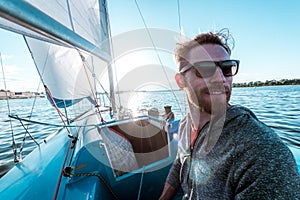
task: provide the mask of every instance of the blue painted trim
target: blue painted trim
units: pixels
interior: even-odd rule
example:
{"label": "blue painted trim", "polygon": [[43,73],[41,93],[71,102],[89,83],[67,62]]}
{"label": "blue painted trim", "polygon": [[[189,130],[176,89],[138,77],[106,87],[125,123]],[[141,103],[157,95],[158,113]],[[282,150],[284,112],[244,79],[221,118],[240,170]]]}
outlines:
{"label": "blue painted trim", "polygon": [[[53,96],[53,99],[58,108],[61,108],[68,107],[77,103],[84,99],[90,100],[89,101],[92,105],[96,105],[95,104],[91,97],[87,97],[76,99],[70,99],[64,100],[66,99],[62,99],[54,98]],[[54,104],[48,94],[47,92],[46,94],[47,98],[49,102],[50,102],[53,107],[54,105]]]}

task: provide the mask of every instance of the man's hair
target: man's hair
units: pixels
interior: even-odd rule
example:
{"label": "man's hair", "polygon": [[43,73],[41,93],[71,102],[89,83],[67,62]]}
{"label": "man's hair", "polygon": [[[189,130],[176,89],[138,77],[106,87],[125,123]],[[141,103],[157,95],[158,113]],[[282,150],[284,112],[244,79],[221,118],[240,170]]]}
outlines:
{"label": "man's hair", "polygon": [[[231,50],[233,49],[234,45],[234,40],[230,33],[228,29],[222,29],[216,33],[210,32],[197,35],[191,40],[186,41],[182,43],[177,43],[177,45],[174,53],[175,59],[175,60],[179,66],[179,70],[188,64],[188,62],[186,59],[188,54],[190,50],[198,45],[209,44],[214,44],[222,46],[227,52],[230,56],[231,54]],[[230,49],[230,43],[232,47]]]}

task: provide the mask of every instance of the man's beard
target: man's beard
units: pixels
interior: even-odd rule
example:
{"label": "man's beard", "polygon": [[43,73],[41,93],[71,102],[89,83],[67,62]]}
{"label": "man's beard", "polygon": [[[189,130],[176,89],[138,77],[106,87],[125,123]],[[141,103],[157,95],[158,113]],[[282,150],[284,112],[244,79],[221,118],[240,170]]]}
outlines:
{"label": "man's beard", "polygon": [[[231,93],[231,89],[228,87],[222,85],[224,84],[220,85],[216,85],[204,88],[199,91],[195,91],[189,87],[186,88],[186,92],[188,97],[188,99],[191,105],[192,106],[196,108],[200,111],[204,111],[210,114],[219,116],[225,113],[230,99]],[[225,93],[215,98],[212,93],[217,90],[217,91],[224,91]],[[209,95],[207,94],[211,94],[211,98],[207,99],[203,98],[204,95]]]}

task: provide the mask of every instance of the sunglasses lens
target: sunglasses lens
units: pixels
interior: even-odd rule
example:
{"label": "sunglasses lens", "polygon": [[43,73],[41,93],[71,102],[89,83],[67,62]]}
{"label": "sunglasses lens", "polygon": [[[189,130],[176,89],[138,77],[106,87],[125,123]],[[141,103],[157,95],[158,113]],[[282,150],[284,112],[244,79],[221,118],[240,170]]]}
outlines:
{"label": "sunglasses lens", "polygon": [[222,70],[224,76],[228,76],[227,77],[236,75],[238,70],[239,61],[235,60],[228,60],[224,61],[217,62],[211,61],[203,61],[195,63],[193,66],[196,72],[196,75],[201,78],[205,78],[213,76],[215,72],[217,67],[220,67]]}
{"label": "sunglasses lens", "polygon": [[236,75],[238,68],[238,63],[236,61],[232,60],[230,61],[226,61],[221,64],[221,66],[220,66],[225,77],[226,76],[232,76]]}
{"label": "sunglasses lens", "polygon": [[205,78],[208,77],[212,76],[215,72],[216,71],[216,67],[217,67],[215,63],[210,61],[206,61],[202,62],[196,63],[195,62],[194,67],[196,71],[196,75],[199,77]]}

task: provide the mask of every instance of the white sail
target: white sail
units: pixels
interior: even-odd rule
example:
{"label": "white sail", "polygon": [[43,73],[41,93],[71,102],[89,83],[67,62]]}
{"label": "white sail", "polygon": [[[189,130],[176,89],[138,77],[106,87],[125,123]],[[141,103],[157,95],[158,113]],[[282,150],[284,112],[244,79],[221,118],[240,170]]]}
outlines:
{"label": "white sail", "polygon": [[91,71],[88,68],[85,72],[84,63],[81,58],[78,51],[75,49],[71,49],[67,47],[60,46],[49,43],[42,42],[38,40],[30,38],[27,38],[27,42],[30,49],[38,70],[41,78],[44,83],[49,89],[54,98],[64,100],[68,100],[84,98],[92,95],[91,89],[89,85],[89,81],[93,83]]}
{"label": "white sail", "polygon": [[[76,33],[94,44],[100,45],[102,41],[107,40],[108,36],[105,36],[105,31],[107,34],[107,30],[103,30],[104,27],[101,27],[100,18],[100,2],[97,0],[75,1],[63,0],[52,1],[42,0],[27,0],[28,4],[29,3],[50,17]],[[103,17],[106,15],[102,15]]]}
{"label": "white sail", "polygon": [[[95,93],[95,80],[106,66],[99,59],[99,57],[106,62],[110,61],[110,54],[108,22],[105,1],[101,0],[87,0],[83,2],[79,1],[59,0],[55,1],[37,0],[15,1],[13,0],[4,5],[6,10],[17,6],[26,12],[26,17],[21,17],[22,13],[13,13],[0,20],[0,27],[25,35],[27,45],[31,53],[42,81],[49,89],[54,99],[66,101],[73,103],[83,98],[90,97]],[[21,27],[25,23],[27,28]],[[83,50],[90,52],[85,54]],[[98,58],[91,55],[96,54]],[[75,41],[70,43],[67,41]]]}

